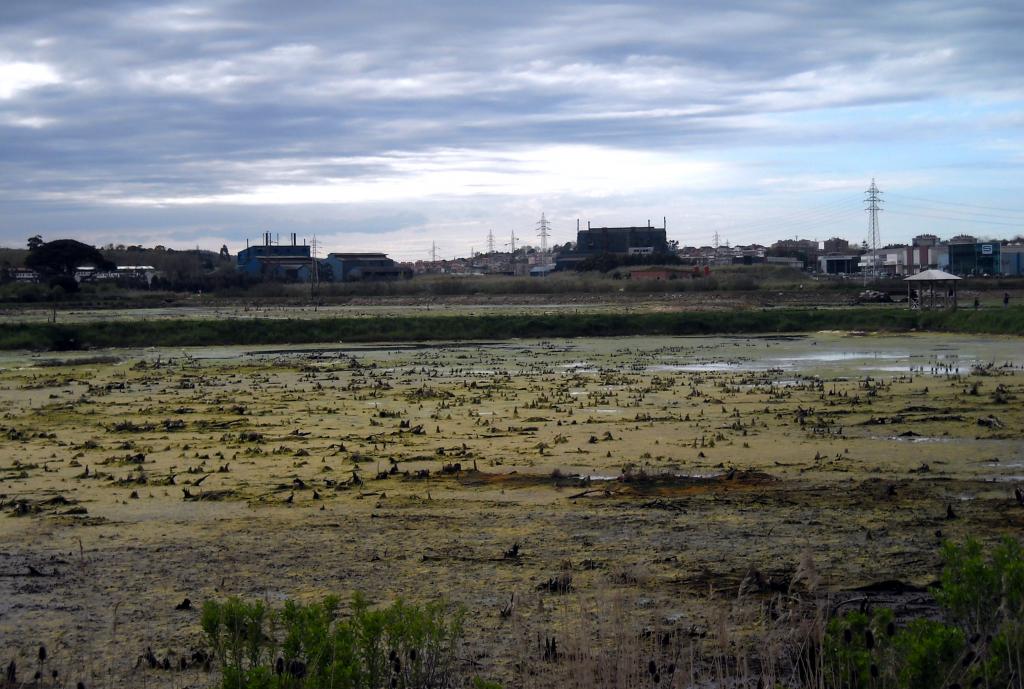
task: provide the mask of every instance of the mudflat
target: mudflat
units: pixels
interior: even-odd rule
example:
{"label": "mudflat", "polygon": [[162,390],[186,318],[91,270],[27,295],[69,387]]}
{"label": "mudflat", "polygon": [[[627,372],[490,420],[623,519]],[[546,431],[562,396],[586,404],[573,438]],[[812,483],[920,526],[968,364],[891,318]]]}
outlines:
{"label": "mudflat", "polygon": [[[549,633],[611,598],[643,624],[701,628],[716,601],[786,588],[801,561],[812,561],[826,588],[837,593],[889,580],[923,587],[937,576],[939,542],[971,535],[990,541],[1024,527],[1024,508],[1013,497],[1024,476],[1024,350],[1020,338],[814,333],[790,336],[603,338],[548,341],[197,348],[185,350],[102,350],[71,354],[0,353],[0,660],[15,658],[26,668],[42,643],[53,660],[109,685],[194,686],[210,682],[200,667],[166,671],[138,662],[147,649],[175,665],[203,645],[197,616],[203,600],[235,595],[276,601],[362,591],[375,601],[449,599],[470,611],[465,659],[487,676],[507,677],[518,639]],[[512,599],[515,619],[501,614]]]}

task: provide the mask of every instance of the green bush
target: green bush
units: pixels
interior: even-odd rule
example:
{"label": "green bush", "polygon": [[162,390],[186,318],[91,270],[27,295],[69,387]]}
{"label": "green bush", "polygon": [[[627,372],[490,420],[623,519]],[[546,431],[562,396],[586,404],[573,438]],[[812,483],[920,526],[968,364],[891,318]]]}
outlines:
{"label": "green bush", "polygon": [[963,632],[959,629],[933,620],[919,619],[913,621],[894,638],[894,656],[898,682],[897,686],[909,689],[933,689],[946,686],[958,672],[965,656],[965,640]]}
{"label": "green bush", "polygon": [[981,545],[977,540],[968,540],[962,547],[947,543],[943,549],[944,566],[940,588],[935,597],[953,622],[972,634],[988,635],[993,633],[1011,617],[1019,617],[1024,608],[1024,549],[1012,539],[1006,538],[993,551],[988,559]]}
{"label": "green bush", "polygon": [[971,539],[962,545],[947,544],[942,551],[944,566],[940,587],[934,595],[943,612],[944,620],[917,619],[900,629],[894,623],[892,610],[880,609],[870,614],[854,612],[832,620],[827,627],[824,645],[824,685],[828,687],[870,687],[908,689],[935,689],[943,687],[1023,687],[1024,679],[1024,549],[1014,540],[1006,538],[987,555],[980,542]]}
{"label": "green bush", "polygon": [[[353,689],[451,687],[457,678],[455,654],[463,635],[463,613],[440,602],[419,606],[398,601],[386,608],[372,609],[366,599],[357,594],[352,599],[350,617],[339,618],[339,599],[329,596],[319,603],[303,604],[288,600],[281,611],[271,612],[261,603],[231,598],[222,602],[210,601],[203,606],[202,627],[222,673],[222,689]],[[275,632],[280,627],[280,640]]]}

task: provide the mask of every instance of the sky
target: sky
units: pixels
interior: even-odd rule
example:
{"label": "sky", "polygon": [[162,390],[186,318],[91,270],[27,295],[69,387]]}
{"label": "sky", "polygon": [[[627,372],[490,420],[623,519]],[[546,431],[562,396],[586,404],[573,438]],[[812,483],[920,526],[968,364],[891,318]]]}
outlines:
{"label": "sky", "polygon": [[266,232],[317,240],[318,251],[384,251],[403,261],[485,252],[490,231],[497,251],[511,243],[540,245],[536,226],[543,213],[551,225],[550,244],[574,240],[577,226],[667,225],[668,237],[688,245],[768,243],[787,237],[868,239],[864,193],[874,178],[882,191],[881,242],[903,242],[920,233],[1009,237],[1024,233],[1024,8],[1019,0],[850,3],[845,0],[599,2],[442,0],[353,2],[344,0],[159,2],[8,0],[0,3],[0,246],[22,247],[31,235],[109,243],[240,249]]}

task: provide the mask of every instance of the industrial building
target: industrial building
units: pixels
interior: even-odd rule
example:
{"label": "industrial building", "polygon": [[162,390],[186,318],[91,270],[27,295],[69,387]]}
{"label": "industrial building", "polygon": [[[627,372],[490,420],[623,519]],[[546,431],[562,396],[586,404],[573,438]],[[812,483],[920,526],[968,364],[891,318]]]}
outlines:
{"label": "industrial building", "polygon": [[383,253],[330,253],[327,258],[320,262],[320,280],[326,282],[373,281],[405,279],[412,277],[413,271],[411,267],[398,264]]}
{"label": "industrial building", "polygon": [[324,259],[316,258],[306,243],[299,244],[295,233],[290,234],[290,243],[282,244],[273,240],[271,232],[263,233],[262,244],[248,246],[237,254],[236,267],[251,276],[271,280],[290,282],[309,282],[314,278],[320,282],[331,282],[402,279],[412,277],[411,267],[398,264],[383,253],[331,253]]}
{"label": "industrial building", "polygon": [[666,230],[666,222],[663,218],[663,227],[652,227],[649,220],[647,226],[615,227],[591,227],[589,221],[586,230],[578,229],[576,245],[571,251],[558,256],[557,263],[559,269],[569,268],[591,257],[606,254],[624,256],[669,254]]}
{"label": "industrial building", "polygon": [[290,282],[308,282],[311,278],[313,265],[310,247],[304,243],[299,246],[295,232],[291,234],[291,244],[273,243],[271,232],[264,232],[262,244],[247,247],[238,253],[236,260],[236,268],[253,277]]}
{"label": "industrial building", "polygon": [[648,227],[609,227],[591,228],[588,222],[588,229],[578,231],[575,252],[586,254],[600,254],[604,253],[629,255],[666,253],[668,249],[665,227],[660,228]]}

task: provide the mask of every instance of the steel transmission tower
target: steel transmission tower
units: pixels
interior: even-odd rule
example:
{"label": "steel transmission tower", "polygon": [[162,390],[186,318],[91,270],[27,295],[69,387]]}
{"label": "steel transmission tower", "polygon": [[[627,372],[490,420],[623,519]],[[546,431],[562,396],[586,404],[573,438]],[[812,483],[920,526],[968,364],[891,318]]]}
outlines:
{"label": "steel transmission tower", "polygon": [[493,230],[489,230],[487,238],[487,242],[488,254],[493,254],[495,251],[495,238],[493,232]]}
{"label": "steel transmission tower", "polygon": [[871,252],[871,273],[872,277],[878,277],[878,250],[881,244],[878,214],[882,209],[880,205],[884,201],[879,197],[882,193],[878,188],[873,177],[871,185],[865,193],[865,197],[864,201],[867,205],[865,210],[869,213],[869,248]]}
{"label": "steel transmission tower", "polygon": [[547,241],[550,234],[550,226],[543,212],[542,216],[537,225],[538,229],[538,235],[541,241],[541,254],[545,256],[547,255],[548,246]]}
{"label": "steel transmission tower", "polygon": [[311,298],[315,298],[318,289],[319,279],[319,275],[317,255],[318,247],[318,241],[315,235],[312,238],[310,248],[310,256],[311,260],[310,264]]}

